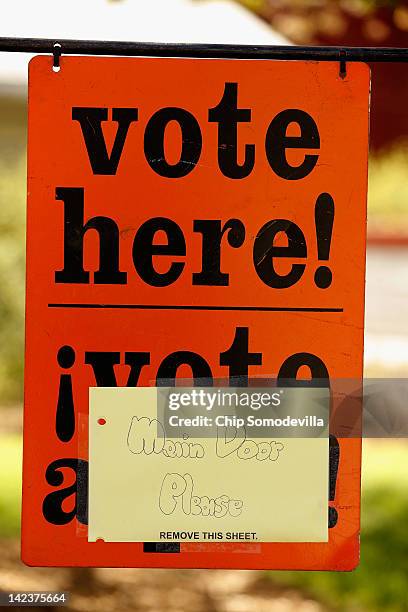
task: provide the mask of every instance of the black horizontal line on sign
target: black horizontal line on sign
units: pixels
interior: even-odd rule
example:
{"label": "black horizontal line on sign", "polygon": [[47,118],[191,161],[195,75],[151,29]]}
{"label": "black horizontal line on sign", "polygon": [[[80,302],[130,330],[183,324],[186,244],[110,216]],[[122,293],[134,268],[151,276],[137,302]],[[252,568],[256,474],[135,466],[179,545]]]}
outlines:
{"label": "black horizontal line on sign", "polygon": [[229,306],[189,305],[162,305],[140,304],[116,304],[62,303],[49,303],[48,308],[67,308],[90,309],[127,309],[150,310],[182,310],[205,311],[255,311],[278,312],[343,312],[343,308],[309,307],[283,307],[253,306]]}

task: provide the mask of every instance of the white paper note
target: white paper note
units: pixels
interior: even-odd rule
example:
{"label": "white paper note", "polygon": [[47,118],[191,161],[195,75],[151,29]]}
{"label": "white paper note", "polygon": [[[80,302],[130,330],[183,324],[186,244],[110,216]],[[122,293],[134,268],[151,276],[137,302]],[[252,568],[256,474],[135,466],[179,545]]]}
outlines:
{"label": "white paper note", "polygon": [[[176,439],[157,438],[157,388],[90,388],[89,425],[89,516],[88,541],[102,539],[108,542],[179,541],[324,542],[328,540],[328,476],[329,454],[328,438],[285,438],[267,439],[251,438],[247,431],[235,431],[235,438],[229,429],[220,428],[218,438]],[[254,450],[250,459],[242,459],[243,444]]]}

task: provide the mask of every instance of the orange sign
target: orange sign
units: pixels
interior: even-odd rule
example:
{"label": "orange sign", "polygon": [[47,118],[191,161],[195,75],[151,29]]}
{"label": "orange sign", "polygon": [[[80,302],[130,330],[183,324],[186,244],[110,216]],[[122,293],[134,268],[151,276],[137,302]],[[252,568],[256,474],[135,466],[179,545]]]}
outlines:
{"label": "orange sign", "polygon": [[30,63],[27,260],[27,290],[22,557],[29,565],[318,569],[351,569],[357,564],[360,496],[360,441],[355,439],[332,441],[332,460],[328,543],[186,543],[176,544],[87,542],[87,423],[89,386],[147,386],[158,380],[239,378],[242,385],[250,378],[358,378],[362,376],[368,128],[369,69],[365,64],[348,64],[345,79],[336,62],[320,62],[62,57],[60,72],[52,72],[52,57],[37,57]]}

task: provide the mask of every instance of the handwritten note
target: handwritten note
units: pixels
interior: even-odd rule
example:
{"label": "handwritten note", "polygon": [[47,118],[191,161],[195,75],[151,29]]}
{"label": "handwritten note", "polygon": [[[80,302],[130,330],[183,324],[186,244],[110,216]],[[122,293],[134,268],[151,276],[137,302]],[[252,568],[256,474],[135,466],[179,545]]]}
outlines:
{"label": "handwritten note", "polygon": [[302,438],[252,439],[245,428],[219,428],[216,438],[185,438],[171,439],[158,435],[157,406],[157,390],[153,388],[99,388],[90,388],[89,425],[89,516],[88,539],[91,543],[100,538],[108,542],[176,541],[323,542],[328,540],[328,438]]}

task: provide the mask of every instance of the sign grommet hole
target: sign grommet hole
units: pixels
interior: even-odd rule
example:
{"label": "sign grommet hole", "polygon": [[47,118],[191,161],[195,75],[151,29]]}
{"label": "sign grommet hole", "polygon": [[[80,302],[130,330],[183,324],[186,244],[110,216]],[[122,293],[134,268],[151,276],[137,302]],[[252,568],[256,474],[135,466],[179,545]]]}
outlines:
{"label": "sign grommet hole", "polygon": [[106,423],[106,419],[104,418],[98,418],[97,423],[100,425],[105,425]]}

